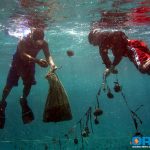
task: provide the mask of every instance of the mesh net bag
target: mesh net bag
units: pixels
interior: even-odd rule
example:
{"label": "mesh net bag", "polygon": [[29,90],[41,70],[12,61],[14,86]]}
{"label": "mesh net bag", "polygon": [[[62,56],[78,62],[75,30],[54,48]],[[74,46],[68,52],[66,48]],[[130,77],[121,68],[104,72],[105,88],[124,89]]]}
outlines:
{"label": "mesh net bag", "polygon": [[46,77],[49,83],[49,89],[47,98],[44,110],[43,117],[43,121],[46,122],[57,122],[61,121],[70,120],[72,119],[72,115],[71,111],[67,94],[61,82],[58,77],[55,73],[49,72]]}

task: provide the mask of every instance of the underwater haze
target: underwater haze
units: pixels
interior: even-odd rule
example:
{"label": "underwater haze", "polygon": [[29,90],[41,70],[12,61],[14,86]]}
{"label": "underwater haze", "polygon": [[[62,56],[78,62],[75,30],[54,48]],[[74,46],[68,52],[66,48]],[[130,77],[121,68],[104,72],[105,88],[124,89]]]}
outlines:
{"label": "underwater haze", "polygon": [[[109,99],[106,92],[102,90],[99,99],[100,108],[104,113],[98,118],[99,124],[95,124],[93,113],[97,104],[96,95],[103,82],[103,74],[105,67],[99,55],[98,47],[91,46],[88,41],[88,34],[93,27],[98,27],[102,30],[120,30],[125,32],[130,39],[140,39],[146,42],[150,46],[150,0],[4,0],[0,6],[0,86],[1,95],[6,82],[8,72],[11,64],[12,56],[15,52],[19,39],[28,34],[31,28],[38,27],[43,27],[45,34],[45,38],[48,42],[51,54],[57,66],[62,68],[56,71],[68,95],[73,118],[73,120],[55,123],[51,122],[47,123],[43,123],[43,114],[49,87],[48,81],[44,78],[49,70],[48,68],[42,68],[36,65],[36,78],[37,84],[32,87],[30,94],[28,98],[28,102],[31,107],[35,117],[35,120],[29,124],[23,124],[22,119],[21,108],[19,102],[23,87],[22,80],[19,80],[18,87],[13,88],[7,99],[6,120],[4,129],[0,129],[0,150],[78,150],[82,149],[89,150],[124,150],[131,149],[131,140],[136,131],[133,120],[128,105],[133,111],[140,107],[137,113],[142,121],[138,127],[143,136],[150,136],[149,123],[150,125],[150,84],[149,75],[140,73],[131,61],[125,57],[117,67],[118,71],[118,75],[109,75],[107,82],[115,98]],[[119,83],[122,87],[122,92],[115,93],[113,89],[115,80],[118,79]],[[81,136],[82,130],[88,121],[89,132],[88,138]],[[74,56],[68,57],[67,50],[74,50]],[[38,58],[44,58],[43,52],[39,52]],[[92,107],[91,115],[86,115]],[[74,139],[78,139],[78,144],[74,144]],[[113,54],[109,54],[111,58]]]}

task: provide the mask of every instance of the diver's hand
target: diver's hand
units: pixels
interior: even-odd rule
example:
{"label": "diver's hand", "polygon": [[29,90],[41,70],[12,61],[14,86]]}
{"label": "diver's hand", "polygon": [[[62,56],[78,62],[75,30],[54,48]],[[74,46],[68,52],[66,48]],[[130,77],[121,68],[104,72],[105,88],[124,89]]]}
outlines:
{"label": "diver's hand", "polygon": [[108,77],[111,72],[110,68],[106,68],[103,74],[105,78]]}
{"label": "diver's hand", "polygon": [[114,74],[118,74],[118,70],[114,67],[116,66],[113,66],[113,65],[109,68],[111,73]]}
{"label": "diver's hand", "polygon": [[55,72],[58,68],[56,65],[52,65],[51,68],[51,72]]}
{"label": "diver's hand", "polygon": [[42,59],[41,59],[37,61],[37,64],[40,66],[45,68],[48,67],[48,64],[46,60]]}
{"label": "diver's hand", "polygon": [[118,70],[114,68],[116,67],[112,65],[110,68],[106,68],[103,74],[105,78],[109,76],[111,74],[109,73],[116,74],[118,73]]}

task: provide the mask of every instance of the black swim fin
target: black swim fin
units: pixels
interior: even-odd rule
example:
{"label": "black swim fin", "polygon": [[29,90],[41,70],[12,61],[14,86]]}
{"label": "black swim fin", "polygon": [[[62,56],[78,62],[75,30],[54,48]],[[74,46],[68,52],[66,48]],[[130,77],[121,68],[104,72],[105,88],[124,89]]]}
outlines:
{"label": "black swim fin", "polygon": [[0,102],[0,129],[3,129],[5,124],[5,110],[7,103],[5,102]]}
{"label": "black swim fin", "polygon": [[22,119],[24,124],[26,124],[32,122],[34,119],[34,115],[31,109],[28,105],[27,100],[22,97],[20,99],[20,103],[22,110]]}

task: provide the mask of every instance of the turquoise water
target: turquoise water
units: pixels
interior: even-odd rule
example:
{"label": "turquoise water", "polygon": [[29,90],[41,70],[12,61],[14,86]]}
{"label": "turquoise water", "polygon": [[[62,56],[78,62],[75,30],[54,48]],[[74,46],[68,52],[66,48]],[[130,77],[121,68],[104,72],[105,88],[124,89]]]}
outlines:
{"label": "turquoise water", "polygon": [[[28,8],[21,6],[19,0],[6,0],[0,6],[0,56],[0,90],[2,94],[13,53],[15,52],[18,40],[20,36],[26,35],[30,27],[35,26],[32,24],[27,24],[26,22],[33,19],[26,19],[30,16],[42,19],[45,29],[45,39],[48,41],[51,53],[57,65],[63,68],[57,71],[58,75],[62,82],[68,94],[70,102],[73,118],[71,121],[56,123],[43,123],[42,118],[48,90],[48,83],[44,77],[48,70],[36,66],[36,75],[37,85],[33,86],[30,94],[28,98],[29,103],[35,115],[35,119],[31,124],[24,125],[21,118],[21,109],[19,105],[19,99],[22,93],[23,84],[20,79],[19,86],[14,88],[7,99],[8,104],[6,110],[6,119],[5,128],[0,131],[0,149],[9,150],[41,150],[45,149],[64,150],[77,150],[83,148],[86,150],[101,150],[99,149],[118,150],[131,149],[130,141],[135,132],[135,129],[130,114],[120,93],[116,93],[112,90],[115,98],[109,100],[103,91],[100,97],[100,106],[104,113],[99,119],[100,125],[94,125],[94,117],[92,120],[94,133],[91,132],[89,137],[83,139],[83,145],[80,133],[80,127],[77,123],[84,115],[91,105],[93,111],[96,104],[96,94],[102,82],[102,74],[105,68],[99,55],[97,47],[94,47],[88,43],[87,37],[92,25],[103,17],[100,12],[110,11],[114,12],[118,11],[126,14],[126,20],[120,15],[121,21],[118,23],[112,21],[101,27],[106,30],[115,29],[123,30],[131,38],[142,39],[150,46],[149,34],[150,32],[149,19],[149,13],[143,8],[144,13],[137,12],[132,8],[137,8],[141,6],[150,7],[149,1],[142,1],[146,3],[141,4],[142,0],[131,1],[121,0],[92,0],[64,0],[42,1],[48,3],[48,6],[33,6]],[[140,105],[145,105],[137,112],[144,123],[140,126],[140,130],[144,136],[150,136],[149,124],[150,120],[149,113],[150,109],[149,98],[150,83],[149,76],[141,74],[127,58],[124,58],[121,63],[117,66],[119,72],[118,77],[119,81],[123,88],[123,91],[130,107],[134,110]],[[112,74],[108,79],[108,83],[111,89],[113,88],[116,77]],[[73,50],[75,54],[73,57],[68,57],[66,53],[69,49]],[[80,142],[76,145],[72,142],[76,136]],[[44,57],[41,51],[37,58]],[[70,137],[68,138],[64,135],[66,134]],[[141,20],[136,19],[140,16]],[[146,15],[146,21],[144,18]]]}

